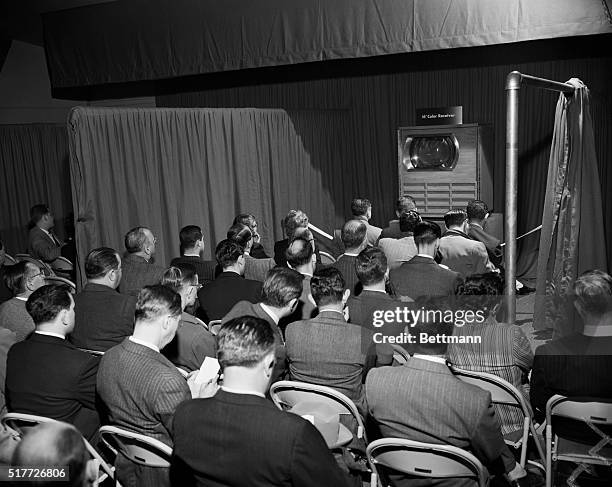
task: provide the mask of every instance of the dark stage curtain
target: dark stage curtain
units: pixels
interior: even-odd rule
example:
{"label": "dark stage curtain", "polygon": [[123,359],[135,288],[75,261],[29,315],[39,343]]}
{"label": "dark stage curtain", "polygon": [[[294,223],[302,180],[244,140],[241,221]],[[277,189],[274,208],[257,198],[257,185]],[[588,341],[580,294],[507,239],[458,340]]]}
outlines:
{"label": "dark stage curtain", "polygon": [[572,286],[577,276],[586,270],[607,268],[607,261],[603,223],[601,192],[595,150],[588,88],[579,80],[573,78],[570,82],[576,87],[575,95],[568,97],[561,93],[557,105],[553,140],[548,171],[547,186],[539,251],[537,282],[537,295],[534,322],[535,329],[553,328],[556,335],[563,336],[579,330],[571,298]]}
{"label": "dark stage curtain", "polygon": [[257,217],[264,246],[270,255],[274,240],[281,238],[280,219],[292,208],[310,208],[317,217],[313,223],[329,229],[340,216],[334,214],[338,192],[332,185],[341,185],[345,168],[339,155],[337,166],[320,166],[320,161],[336,159],[338,128],[345,116],[340,112],[321,113],[303,112],[293,119],[282,110],[232,109],[103,109],[75,108],[70,116],[70,167],[77,220],[76,229],[77,252],[82,256],[95,247],[108,246],[124,252],[123,236],[130,228],[141,225],[150,227],[158,238],[156,261],[164,266],[179,253],[178,231],[185,225],[196,224],[202,227],[205,235],[207,259],[213,257],[215,243],[223,239],[235,215],[240,212],[251,212]]}
{"label": "dark stage curtain", "polygon": [[38,203],[47,203],[55,214],[56,232],[60,238],[66,238],[70,232],[72,205],[68,164],[68,139],[65,125],[29,124],[27,125],[0,125],[0,166],[2,170],[0,181],[0,237],[5,243],[9,254],[25,252],[27,248],[27,225],[31,206]]}

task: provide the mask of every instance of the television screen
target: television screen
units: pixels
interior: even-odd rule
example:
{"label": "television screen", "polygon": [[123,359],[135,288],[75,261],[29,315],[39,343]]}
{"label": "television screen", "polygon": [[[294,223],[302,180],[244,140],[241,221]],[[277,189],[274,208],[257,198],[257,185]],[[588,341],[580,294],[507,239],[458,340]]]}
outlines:
{"label": "television screen", "polygon": [[453,170],[457,162],[459,155],[459,144],[455,136],[451,135],[410,136],[405,139],[402,149],[402,163],[406,170],[410,171],[421,170]]}

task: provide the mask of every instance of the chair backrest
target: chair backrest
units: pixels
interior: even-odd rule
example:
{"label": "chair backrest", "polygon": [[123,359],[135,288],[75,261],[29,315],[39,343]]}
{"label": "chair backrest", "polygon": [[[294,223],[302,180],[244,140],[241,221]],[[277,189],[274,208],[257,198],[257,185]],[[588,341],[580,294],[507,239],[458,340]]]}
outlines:
{"label": "chair backrest", "polygon": [[103,356],[105,352],[101,351],[94,350],[90,349],[83,348],[79,348],[80,351],[86,352],[93,355],[99,356]]}
{"label": "chair backrest", "polygon": [[74,268],[72,262],[68,259],[62,256],[58,256],[55,260],[51,262],[51,265],[52,269],[65,272],[69,272],[73,270]]}
{"label": "chair backrest", "polygon": [[474,478],[478,483],[479,487],[484,487],[486,483],[486,476],[484,468],[478,459],[470,453],[455,446],[423,443],[405,439],[393,438],[384,438],[373,442],[368,446],[366,452],[368,460],[374,472],[380,477],[379,467],[383,466],[394,471],[421,478]]}
{"label": "chair backrest", "polygon": [[588,421],[597,426],[612,426],[612,402],[585,401],[574,399],[559,395],[555,395],[548,400],[546,407],[546,421],[549,426],[555,416],[562,417],[579,421]]}
{"label": "chair backrest", "polygon": [[363,438],[367,444],[367,440],[364,424],[360,414],[352,400],[345,395],[329,387],[294,381],[277,381],[270,388],[270,396],[277,407],[282,410],[289,409],[300,402],[315,401],[327,404],[341,415],[349,415],[355,418],[357,425],[357,438]]}
{"label": "chair backrest", "polygon": [[17,263],[18,262],[17,259],[5,253],[5,260],[4,265],[13,265]]}
{"label": "chair backrest", "polygon": [[67,286],[71,289],[72,293],[76,293],[76,284],[70,280],[66,278],[58,276],[47,276],[46,275],[45,280],[47,284],[55,284],[62,285],[62,284]]}
{"label": "chair backrest", "polygon": [[211,320],[208,324],[208,329],[213,335],[217,335],[222,325],[222,320]]}
{"label": "chair backrest", "polygon": [[324,265],[328,265],[332,264],[336,262],[336,260],[330,253],[323,251],[319,251],[319,254],[321,258],[321,263]]}
{"label": "chair backrest", "polygon": [[20,254],[15,254],[15,258],[18,262],[25,261],[29,262],[41,269],[45,276],[55,276],[54,272],[48,264],[40,260],[35,258],[28,254]]}
{"label": "chair backrest", "polygon": [[119,428],[115,426],[102,426],[99,431],[101,440],[116,454],[120,451],[125,456],[133,462],[142,465],[150,467],[169,468],[172,454],[172,448],[160,441],[150,437]]}
{"label": "chair backrest", "polygon": [[391,344],[393,351],[393,358],[398,364],[403,365],[407,363],[410,359],[410,355],[407,350],[400,345],[396,344]]}

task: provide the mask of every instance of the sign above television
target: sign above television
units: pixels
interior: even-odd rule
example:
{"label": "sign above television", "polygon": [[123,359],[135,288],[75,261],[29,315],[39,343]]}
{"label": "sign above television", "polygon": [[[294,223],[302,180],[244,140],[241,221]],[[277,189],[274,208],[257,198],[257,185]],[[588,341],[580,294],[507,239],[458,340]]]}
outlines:
{"label": "sign above television", "polygon": [[458,125],[462,124],[462,106],[455,106],[451,107],[425,108],[416,108],[416,125]]}

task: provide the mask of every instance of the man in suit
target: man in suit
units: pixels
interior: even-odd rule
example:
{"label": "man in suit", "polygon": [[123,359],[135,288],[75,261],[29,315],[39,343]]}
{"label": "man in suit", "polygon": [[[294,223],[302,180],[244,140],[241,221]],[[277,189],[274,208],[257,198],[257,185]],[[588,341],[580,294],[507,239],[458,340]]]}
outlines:
{"label": "man in suit", "polygon": [[230,485],[234,487],[295,486],[341,487],[348,485],[319,432],[307,421],[294,414],[281,411],[270,401],[265,398],[273,373],[275,358],[275,334],[266,322],[258,318],[245,316],[228,321],[222,328],[218,337],[219,347],[218,356],[224,377],[223,385],[214,397],[187,401],[178,407],[174,420],[174,446],[172,464],[172,485],[191,486]]}
{"label": "man in suit", "polygon": [[290,241],[293,240],[295,229],[302,227],[307,228],[309,221],[308,216],[301,210],[290,210],[283,220],[282,224],[284,232],[287,238],[274,243],[274,260],[278,266],[286,266],[286,256],[285,254]]}
{"label": "man in suit", "polygon": [[244,248],[236,242],[226,239],[218,243],[215,252],[217,263],[223,270],[214,281],[203,287],[198,293],[199,303],[198,316],[207,323],[211,320],[222,319],[238,301],[244,300],[254,303],[258,302],[261,296],[262,282],[243,278],[245,265]]}
{"label": "man in suit", "polygon": [[260,259],[252,257],[250,254],[254,241],[252,232],[248,226],[239,223],[231,226],[227,233],[227,239],[231,240],[244,247],[245,266],[244,273],[245,278],[255,280],[262,282],[266,279],[267,272],[275,266],[275,261],[271,258]]}
{"label": "man in suit", "polygon": [[137,296],[140,290],[145,286],[159,283],[165,268],[153,263],[153,258],[156,248],[157,239],[153,234],[151,230],[145,227],[135,227],[126,234],[124,240],[126,251],[122,264],[122,276],[119,287],[119,293]]}
{"label": "man in suit", "polygon": [[74,301],[67,286],[46,285],[35,291],[27,301],[26,307],[36,326],[35,332],[25,341],[15,344],[9,351],[7,360],[6,389],[7,406],[9,411],[39,415],[74,424],[86,438],[91,439],[97,431],[100,424],[99,417],[95,407],[96,375],[100,359],[85,352],[80,351],[66,340],[66,336],[72,332],[75,320]]}
{"label": "man in suit", "polygon": [[261,242],[261,237],[258,232],[258,223],[254,216],[255,215],[243,213],[235,217],[232,225],[240,224],[248,226],[253,236],[253,243],[250,252],[251,256],[256,259],[269,259]]}
{"label": "man in suit", "polygon": [[119,343],[132,334],[134,325],[134,313],[136,298],[130,295],[121,294],[116,291],[122,277],[121,257],[114,249],[102,247],[93,250],[88,254],[85,264],[85,271],[88,281],[83,290],[75,296],[75,308],[76,320],[75,329],[69,340],[77,347],[104,352]]}
{"label": "man in suit", "polygon": [[179,233],[181,257],[174,258],[171,262],[170,266],[178,266],[182,264],[189,264],[195,267],[198,278],[200,284],[205,285],[214,280],[215,270],[215,262],[211,261],[207,261],[202,258],[202,253],[204,249],[204,243],[203,234],[200,227],[193,225],[189,225],[182,228]]}
{"label": "man in suit", "polygon": [[547,401],[554,395],[612,398],[612,320],[612,277],[601,271],[595,270],[583,273],[574,283],[575,300],[573,304],[585,323],[582,332],[569,335],[540,346],[536,350],[532,372],[530,395],[536,418],[543,419]]}
{"label": "man in suit", "polygon": [[[10,349],[17,341],[16,334],[12,331],[4,328],[0,328],[0,417],[6,413],[5,384],[6,376],[7,356]],[[0,445],[2,442],[1,437],[0,439]]]}
{"label": "man in suit", "polygon": [[28,252],[31,256],[44,262],[51,262],[62,255],[62,248],[66,245],[60,242],[56,235],[51,231],[55,225],[54,217],[47,205],[39,204],[32,207],[30,211],[31,218],[29,223],[30,229],[28,239]]}
{"label": "man in suit", "polygon": [[366,239],[368,245],[374,246],[380,237],[382,229],[370,224],[369,222],[371,218],[372,210],[371,202],[365,198],[354,198],[351,203],[351,210],[353,219],[361,221],[366,225]]}
{"label": "man in suit", "polygon": [[467,233],[467,213],[463,210],[450,210],[445,214],[444,219],[447,230],[440,240],[439,245],[439,249],[442,256],[442,263],[454,271],[459,273],[463,278],[476,274],[481,274],[494,271],[495,267],[489,260],[485,245],[468,237]]}
{"label": "man in suit", "polygon": [[44,272],[35,265],[26,261],[22,261],[6,269],[4,278],[7,286],[14,296],[14,297],[0,305],[0,328],[5,328],[15,332],[18,341],[24,340],[35,328],[35,324],[26,308],[26,303],[31,294],[45,284]]}
{"label": "man in suit", "polygon": [[[452,445],[470,451],[493,473],[501,474],[506,473],[514,485],[526,485],[526,472],[515,460],[505,443],[492,405],[490,393],[478,387],[461,381],[454,376],[446,363],[447,340],[452,334],[454,325],[435,316],[425,322],[419,320],[411,330],[411,334],[417,337],[412,358],[403,366],[372,369],[366,379],[366,396],[369,409],[383,437],[405,438],[421,442]],[[391,476],[394,486],[412,486],[431,485],[430,481],[396,474]],[[459,487],[476,486],[475,480],[454,478],[435,482],[438,486]],[[430,300],[422,303],[427,310],[444,310],[443,304]]]}
{"label": "man in suit", "polygon": [[500,240],[489,234],[484,229],[484,224],[489,215],[489,209],[485,202],[480,200],[471,200],[468,204],[466,210],[468,221],[468,236],[473,239],[484,244],[491,263],[498,268],[502,265],[503,255]]}
{"label": "man in suit", "polygon": [[389,221],[388,226],[383,229],[379,238],[380,241],[384,238],[393,238],[395,239],[402,238],[404,233],[400,228],[400,218],[403,213],[410,211],[418,212],[414,198],[408,195],[404,195],[396,200],[395,211],[396,217],[397,219]]}
{"label": "man in suit", "polygon": [[[97,391],[102,401],[107,423],[154,438],[172,447],[172,418],[177,407],[180,403],[191,398],[191,392],[186,380],[172,363],[159,352],[173,339],[182,313],[181,297],[164,285],[145,286],[139,294],[135,310],[134,334],[106,352],[101,361],[97,379]],[[118,479],[122,485],[148,485],[165,486],[169,485],[168,469],[148,467],[133,464],[120,453],[116,461]]]}
{"label": "man in suit", "polygon": [[367,233],[367,226],[362,220],[349,220],[344,224],[341,234],[341,238],[345,248],[345,252],[332,265],[338,269],[342,274],[346,284],[352,295],[357,295],[362,290],[355,269],[355,261],[357,256],[362,250],[368,246]]}
{"label": "man in suit", "polygon": [[414,239],[419,253],[409,261],[404,263],[397,269],[390,271],[390,281],[396,293],[402,300],[408,297],[414,299],[420,296],[448,296],[456,294],[457,288],[461,281],[460,275],[443,266],[436,263],[434,259],[439,243],[441,232],[440,227],[434,222],[424,221],[416,225],[414,232]]}
{"label": "man in suit", "polygon": [[421,221],[421,216],[415,211],[411,210],[400,214],[400,234],[395,238],[381,238],[378,242],[378,247],[386,254],[389,269],[396,269],[404,262],[408,261],[418,253],[414,239],[413,232],[416,225]]}
{"label": "man in suit", "polygon": [[312,295],[310,283],[316,267],[316,257],[312,243],[302,238],[295,238],[288,247],[286,254],[288,266],[301,274],[304,278],[302,282],[302,293],[299,299],[296,309],[292,315],[285,320],[288,323],[299,320],[310,319],[316,314],[316,305]]}

